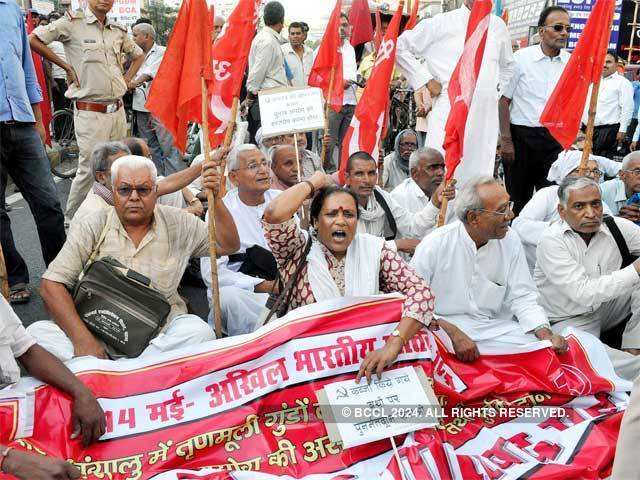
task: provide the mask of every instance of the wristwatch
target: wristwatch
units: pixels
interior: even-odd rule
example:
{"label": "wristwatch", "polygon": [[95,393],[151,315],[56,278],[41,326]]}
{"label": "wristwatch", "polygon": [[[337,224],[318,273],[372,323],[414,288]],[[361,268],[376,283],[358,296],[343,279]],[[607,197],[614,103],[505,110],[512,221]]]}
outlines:
{"label": "wristwatch", "polygon": [[395,329],[391,334],[392,337],[396,337],[401,339],[404,345],[406,344],[408,340],[404,338],[404,337],[398,329]]}

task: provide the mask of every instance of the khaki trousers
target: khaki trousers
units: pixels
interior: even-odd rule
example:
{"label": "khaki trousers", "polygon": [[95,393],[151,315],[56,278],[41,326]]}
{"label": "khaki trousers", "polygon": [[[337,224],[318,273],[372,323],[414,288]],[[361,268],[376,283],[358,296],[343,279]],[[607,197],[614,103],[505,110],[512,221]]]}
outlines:
{"label": "khaki trousers", "polygon": [[69,223],[84,200],[94,181],[91,171],[90,155],[96,144],[100,142],[118,141],[124,139],[127,133],[127,126],[125,110],[122,106],[118,111],[111,113],[101,113],[75,109],[74,120],[75,134],[79,150],[78,169],[71,186],[67,202],[64,222]]}

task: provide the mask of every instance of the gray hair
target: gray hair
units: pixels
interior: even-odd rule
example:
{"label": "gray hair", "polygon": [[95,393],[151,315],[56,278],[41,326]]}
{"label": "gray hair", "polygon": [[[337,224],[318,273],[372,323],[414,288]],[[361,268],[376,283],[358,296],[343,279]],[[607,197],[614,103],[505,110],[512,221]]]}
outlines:
{"label": "gray hair", "polygon": [[250,151],[261,151],[256,145],[249,143],[235,146],[228,155],[227,162],[227,168],[229,172],[238,170],[240,167],[240,153]]}
{"label": "gray hair", "polygon": [[491,176],[479,176],[470,179],[457,195],[455,203],[455,214],[462,223],[467,223],[467,216],[469,212],[484,209],[484,204],[478,192],[480,186],[500,184],[502,183]]}
{"label": "gray hair", "polygon": [[634,151],[625,156],[622,162],[621,170],[628,170],[629,168],[629,164],[633,161],[637,159],[640,159],[640,151]]}
{"label": "gray hair", "polygon": [[157,179],[157,169],[154,163],[149,159],[145,157],[133,155],[128,155],[119,158],[111,165],[111,181],[114,186],[116,182],[120,168],[125,167],[133,170],[145,168],[149,170],[154,184],[155,186]]}
{"label": "gray hair", "polygon": [[145,23],[141,23],[136,25],[132,28],[132,29],[149,36],[153,39],[155,40],[156,36],[156,32],[154,28],[151,24]]}
{"label": "gray hair", "polygon": [[428,147],[421,147],[411,153],[409,160],[409,169],[418,168],[420,161],[423,157],[431,157],[436,155],[442,158],[441,152],[436,149]]}
{"label": "gray hair", "polygon": [[286,144],[278,144],[270,147],[269,146],[267,158],[268,156],[268,161],[272,166],[275,162],[275,158],[278,152],[283,149],[288,148],[295,148],[294,146]]}
{"label": "gray hair", "polygon": [[110,158],[119,153],[124,153],[129,156],[131,153],[128,147],[123,142],[102,142],[95,145],[90,156],[90,163],[93,177],[96,178],[97,172],[106,172],[109,168]]}
{"label": "gray hair", "polygon": [[559,203],[566,209],[570,192],[593,186],[600,192],[599,185],[596,181],[588,177],[566,177],[560,184],[558,192]]}

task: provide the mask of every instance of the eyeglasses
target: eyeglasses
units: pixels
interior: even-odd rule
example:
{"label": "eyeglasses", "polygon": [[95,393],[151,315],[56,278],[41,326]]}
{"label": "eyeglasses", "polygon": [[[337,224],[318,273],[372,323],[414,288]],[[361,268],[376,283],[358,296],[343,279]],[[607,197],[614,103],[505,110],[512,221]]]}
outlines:
{"label": "eyeglasses", "polygon": [[634,169],[632,170],[624,170],[624,172],[628,173],[635,176],[640,176],[640,169]]}
{"label": "eyeglasses", "polygon": [[124,186],[116,189],[116,192],[122,197],[129,197],[133,193],[134,189],[140,197],[146,197],[151,194],[152,191],[155,191],[155,187],[140,187]]}
{"label": "eyeglasses", "polygon": [[568,34],[572,32],[572,28],[570,25],[560,24],[555,24],[553,25],[543,27],[546,28],[550,28],[554,30],[555,32],[559,33],[565,30]]}
{"label": "eyeglasses", "polygon": [[267,170],[269,169],[269,163],[266,161],[264,161],[260,163],[252,163],[246,166],[247,167],[241,167],[237,169],[239,170],[248,170],[250,173],[255,174],[262,169]]}
{"label": "eyeglasses", "polygon": [[513,211],[514,203],[513,201],[510,201],[506,207],[498,211],[494,211],[482,209],[477,209],[477,211],[481,211],[487,213],[488,213],[499,216],[506,216]]}
{"label": "eyeglasses", "polygon": [[418,146],[416,143],[412,142],[400,142],[399,145],[400,147],[407,148],[417,148]]}
{"label": "eyeglasses", "polygon": [[424,167],[423,171],[428,174],[432,174],[435,172],[440,170],[445,171],[445,165],[443,164],[434,164]]}
{"label": "eyeglasses", "polygon": [[603,176],[604,172],[599,169],[586,169],[582,170],[578,168],[572,171],[572,175],[573,174],[594,178],[599,178]]}

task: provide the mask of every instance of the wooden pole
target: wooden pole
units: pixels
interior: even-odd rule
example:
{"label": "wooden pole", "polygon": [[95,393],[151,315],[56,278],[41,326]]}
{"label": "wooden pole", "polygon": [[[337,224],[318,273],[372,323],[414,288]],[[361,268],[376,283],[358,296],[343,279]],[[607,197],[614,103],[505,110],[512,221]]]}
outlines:
{"label": "wooden pole", "polygon": [[[300,160],[300,156],[298,144],[298,133],[294,133],[294,145],[296,157],[297,175],[297,180],[299,184],[302,180],[302,174]],[[300,209],[301,219],[302,225],[306,224],[305,206],[303,204]]]}
{"label": "wooden pole", "polygon": [[3,251],[0,245],[0,278],[2,293],[6,300],[10,302],[10,289],[8,281],[8,276],[5,263]]}
{"label": "wooden pole", "polygon": [[[597,104],[599,93],[599,89],[602,77],[601,73],[593,84],[588,114],[588,118],[585,141],[583,149],[581,161],[579,169],[580,175],[585,171],[593,148],[593,137]],[[612,12],[609,24],[609,33],[611,31],[614,13]],[[605,53],[608,49],[608,46],[610,34],[606,38],[606,42],[604,46]],[[598,68],[603,69],[603,64]]]}
{"label": "wooden pole", "polygon": [[[233,135],[235,130],[237,114],[239,106],[239,97],[234,97],[232,105],[231,114],[231,118],[227,126],[227,127],[223,144],[223,148],[229,148],[233,139]],[[226,156],[224,156],[222,160],[221,167],[221,180],[220,195],[223,196],[226,194]]]}
{"label": "wooden pole", "polygon": [[329,125],[329,119],[330,97],[333,90],[335,78],[335,66],[332,66],[330,77],[330,84],[328,97],[326,100],[324,126],[323,145],[321,159],[322,165],[324,166],[326,159],[327,152],[328,146],[324,140],[324,138],[328,135]]}
{"label": "wooden pole", "polygon": [[[215,327],[216,338],[222,338],[221,308],[220,305],[219,288],[217,264],[217,240],[215,218],[215,201],[214,192],[208,188],[207,193],[208,211],[209,215],[208,220],[210,257],[211,267],[211,280]],[[207,94],[207,89],[204,77],[201,77],[202,114],[203,148],[205,161],[209,160],[211,151],[209,140],[208,109]],[[231,120],[235,123],[235,117]]]}
{"label": "wooden pole", "polygon": [[[439,211],[437,224],[437,228],[444,226],[446,220],[446,216],[448,207],[448,200],[444,195],[441,202],[441,206]],[[444,187],[445,190],[450,184],[450,180],[449,182],[445,182]]]}

